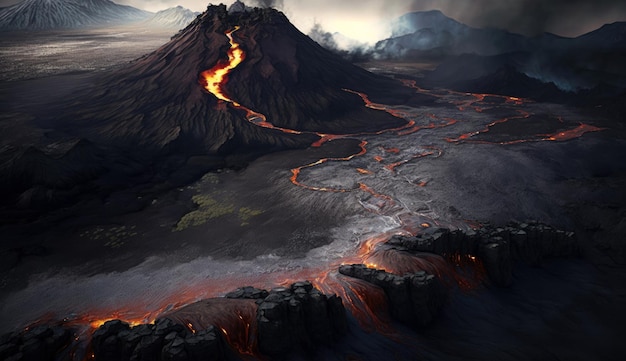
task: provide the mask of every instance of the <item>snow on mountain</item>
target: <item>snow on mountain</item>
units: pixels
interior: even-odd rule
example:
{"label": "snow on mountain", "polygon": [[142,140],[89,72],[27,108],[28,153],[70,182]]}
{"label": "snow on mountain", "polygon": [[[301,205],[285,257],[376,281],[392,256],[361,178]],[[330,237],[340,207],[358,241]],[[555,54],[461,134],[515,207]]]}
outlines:
{"label": "snow on mountain", "polygon": [[0,9],[0,30],[40,30],[66,28],[77,28],[93,26],[116,25],[144,20],[153,14],[130,6],[119,5],[109,0],[24,0],[23,2],[4,8]]}
{"label": "snow on mountain", "polygon": [[197,17],[201,13],[197,12],[194,12],[181,6],[177,6],[157,12],[154,16],[147,20],[145,24],[150,26],[163,27],[175,29],[183,29]]}

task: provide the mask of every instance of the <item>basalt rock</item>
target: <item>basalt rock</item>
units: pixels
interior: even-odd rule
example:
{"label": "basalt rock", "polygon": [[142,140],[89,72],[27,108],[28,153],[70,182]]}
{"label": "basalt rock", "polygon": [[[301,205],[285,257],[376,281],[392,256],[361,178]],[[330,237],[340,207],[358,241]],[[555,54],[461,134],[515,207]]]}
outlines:
{"label": "basalt rock", "polygon": [[[318,290],[309,282],[297,282],[288,287],[281,287],[268,291],[251,287],[243,287],[227,294],[226,298],[204,300],[172,312],[157,320],[154,325],[146,324],[133,327],[119,320],[108,321],[94,333],[92,341],[96,361],[139,361],[143,360],[170,361],[222,360],[227,359],[228,353],[224,343],[226,339],[233,341],[239,332],[234,328],[245,327],[243,334],[248,336],[249,331],[256,333],[248,339],[239,341],[248,342],[253,339],[261,354],[273,357],[284,357],[297,352],[314,353],[319,346],[330,346],[347,333],[347,319],[345,309],[341,299],[335,295],[327,296]],[[223,313],[236,313],[236,322],[247,313],[249,304],[256,307],[256,322],[214,325],[206,325],[207,319],[219,323],[229,319],[227,315],[215,315],[215,311]],[[203,329],[196,330],[196,325],[203,325]],[[207,309],[206,314],[202,314],[203,309]],[[194,319],[192,313],[198,314]]]}
{"label": "basalt rock", "polygon": [[59,359],[64,350],[70,343],[72,334],[71,330],[62,326],[57,326],[41,325],[27,330],[21,333],[12,333],[4,335],[0,339],[0,359],[5,360],[32,360],[51,361]]}
{"label": "basalt rock", "polygon": [[265,297],[261,297],[263,293],[251,288],[246,288],[230,293],[230,297],[237,295],[242,298],[255,293],[258,305],[257,314],[258,340],[259,351],[263,354],[273,356],[282,356],[301,351],[314,352],[319,346],[331,345],[343,336],[347,331],[347,320],[344,306],[341,299],[335,295],[327,296],[314,287],[310,282],[297,282],[288,287],[280,287],[271,290]]}
{"label": "basalt rock", "polygon": [[254,287],[247,286],[245,287],[239,288],[231,292],[226,294],[225,298],[240,299],[263,299],[269,295],[269,292],[266,290],[254,288]]}
{"label": "basalt rock", "polygon": [[389,302],[389,311],[393,318],[415,329],[422,329],[432,323],[442,306],[445,299],[445,291],[439,280],[433,275],[422,272],[401,276],[388,273],[382,270],[372,269],[360,264],[340,266],[339,272],[344,275],[361,279],[380,287],[384,290]]}
{"label": "basalt rock", "polygon": [[154,325],[144,324],[133,327],[123,321],[117,320],[108,321],[93,333],[92,344],[95,360],[100,361],[129,361],[152,360],[157,361],[220,360],[224,359],[223,345],[220,333],[213,327],[195,332],[191,331],[169,319],[164,318],[156,321]]}
{"label": "basalt rock", "polygon": [[550,226],[536,222],[510,223],[503,227],[495,227],[487,225],[474,231],[465,232],[458,230],[452,231],[441,228],[434,228],[416,236],[409,237],[401,236],[393,236],[386,244],[396,249],[414,253],[423,252],[433,253],[444,256],[451,255],[472,255],[477,257],[481,260],[490,279],[496,286],[507,286],[511,284],[513,264],[518,260],[532,265],[539,265],[544,258],[559,257],[575,257],[580,255],[579,247],[574,233],[556,229]]}

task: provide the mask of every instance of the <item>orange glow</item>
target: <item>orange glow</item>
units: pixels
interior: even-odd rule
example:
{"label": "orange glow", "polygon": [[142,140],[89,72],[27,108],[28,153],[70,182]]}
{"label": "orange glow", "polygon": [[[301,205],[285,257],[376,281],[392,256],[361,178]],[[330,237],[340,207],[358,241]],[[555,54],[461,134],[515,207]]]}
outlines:
{"label": "orange glow", "polygon": [[357,172],[364,175],[369,175],[373,174],[373,172],[366,169],[360,168],[356,168]]}
{"label": "orange glow", "polygon": [[206,91],[212,94],[218,99],[231,104],[236,108],[243,109],[246,113],[246,119],[250,122],[261,127],[278,130],[290,134],[302,134],[303,132],[291,129],[276,127],[272,123],[268,122],[266,116],[242,105],[228,96],[225,92],[224,88],[228,81],[228,74],[238,66],[245,60],[245,53],[238,43],[233,39],[233,33],[239,30],[240,26],[235,26],[233,30],[228,31],[224,34],[229,38],[230,47],[227,53],[228,57],[228,61],[220,61],[212,68],[200,73],[200,83]]}
{"label": "orange glow", "polygon": [[232,34],[241,28],[237,25],[233,30],[226,32],[230,44],[230,48],[227,53],[228,57],[228,62],[220,62],[214,67],[201,73],[201,83],[208,92],[212,94],[217,98],[224,101],[232,103],[236,106],[240,106],[226,95],[223,88],[228,79],[227,77],[229,73],[239,65],[245,58],[245,53],[240,47],[240,45],[233,40]]}
{"label": "orange glow", "polygon": [[[90,327],[95,330],[105,324],[106,322],[118,319],[123,318],[121,314],[113,313],[110,317],[92,320],[89,323]],[[125,319],[124,321],[128,323],[131,326],[136,326],[142,324],[147,323],[151,323],[155,320],[148,321],[145,317],[141,319]]]}
{"label": "orange glow", "polygon": [[517,111],[520,115],[516,116],[506,117],[492,122],[488,124],[483,129],[476,131],[463,134],[456,138],[446,138],[446,141],[453,143],[458,143],[464,141],[466,141],[471,138],[477,135],[489,132],[492,127],[498,124],[504,123],[510,121],[510,120],[525,119],[529,118],[531,115],[531,113],[518,109]]}
{"label": "orange glow", "polygon": [[298,181],[299,174],[303,169],[313,167],[331,161],[348,161],[356,157],[366,154],[367,150],[366,148],[367,142],[363,140],[359,145],[360,151],[357,153],[341,158],[324,158],[320,159],[315,162],[302,166],[290,170],[292,174],[290,180],[293,184],[303,188],[311,190],[318,191],[341,193],[348,192],[352,191],[352,189],[343,189],[323,187],[318,187],[305,185]]}
{"label": "orange glow", "polygon": [[415,154],[409,158],[401,161],[386,165],[385,168],[392,172],[395,172],[395,169],[400,166],[405,164],[415,159],[421,158],[432,155],[436,154],[438,152],[438,156],[442,154],[441,150],[436,149],[438,150],[427,151],[420,153]]}
{"label": "orange glow", "polygon": [[601,128],[586,124],[581,123],[578,127],[551,135],[547,136],[544,140],[555,141],[564,141],[569,140],[580,137],[584,134],[590,132],[595,132],[604,130],[607,128]]}
{"label": "orange glow", "polygon": [[388,153],[398,154],[400,153],[400,149],[395,147],[391,148],[387,148],[381,147],[383,150],[384,151]]}
{"label": "orange glow", "polygon": [[455,265],[456,270],[455,270],[453,279],[454,279],[461,290],[468,291],[474,290],[480,287],[487,278],[486,271],[481,261],[473,255],[466,255],[454,254],[446,257],[447,261]]}
{"label": "orange glow", "polygon": [[393,333],[392,325],[387,310],[387,299],[384,291],[380,288],[374,285],[359,279],[347,277],[333,271],[322,274],[312,282],[320,290],[328,294],[337,294],[343,301],[344,305],[353,315],[357,320],[362,328],[368,331],[376,331],[385,334],[389,334]]}

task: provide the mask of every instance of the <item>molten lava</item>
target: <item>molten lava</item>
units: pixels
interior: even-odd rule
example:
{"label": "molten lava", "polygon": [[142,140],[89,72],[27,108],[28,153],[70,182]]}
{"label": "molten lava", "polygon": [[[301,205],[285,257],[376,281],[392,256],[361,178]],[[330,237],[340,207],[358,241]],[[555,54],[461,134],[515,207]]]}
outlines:
{"label": "molten lava", "polygon": [[324,158],[320,159],[315,162],[292,169],[291,168],[292,175],[290,180],[293,184],[310,190],[319,191],[333,192],[338,193],[343,193],[352,191],[352,189],[346,189],[323,187],[318,187],[305,185],[298,181],[298,177],[300,173],[303,169],[313,167],[331,161],[348,161],[356,157],[366,154],[367,151],[366,146],[368,141],[362,141],[359,146],[361,150],[357,153],[353,154],[346,157],[338,158]]}
{"label": "molten lava", "polygon": [[235,42],[232,34],[241,28],[237,26],[232,30],[228,31],[225,35],[229,38],[230,48],[227,53],[228,57],[228,62],[220,62],[214,67],[201,73],[201,82],[206,90],[217,98],[224,101],[232,103],[236,106],[240,106],[240,105],[228,97],[224,92],[223,88],[228,79],[227,77],[230,72],[245,60],[245,54],[238,43]]}
{"label": "molten lava", "polygon": [[[348,162],[367,153],[367,140],[361,139],[358,151],[345,157],[325,158],[291,169],[290,183],[308,190],[341,193],[355,191],[366,197],[359,200],[366,210],[396,218],[400,224],[396,229],[364,239],[353,253],[320,266],[247,276],[233,276],[226,279],[209,279],[160,301],[164,305],[158,309],[144,305],[135,305],[137,309],[150,310],[141,312],[101,310],[72,321],[96,329],[110,319],[122,319],[133,325],[152,322],[158,317],[165,314],[185,325],[192,332],[214,325],[220,329],[228,342],[242,354],[256,354],[256,344],[254,338],[256,323],[256,308],[253,301],[216,300],[195,302],[199,299],[218,296],[245,284],[261,288],[270,288],[277,284],[286,284],[305,279],[312,280],[316,287],[325,292],[338,294],[351,312],[364,327],[388,334],[393,329],[387,314],[387,299],[382,289],[369,283],[339,275],[335,270],[339,265],[359,263],[401,275],[422,270],[427,271],[447,280],[453,280],[462,289],[476,289],[485,277],[484,266],[472,255],[447,255],[443,257],[430,254],[416,255],[380,246],[395,235],[412,236],[432,227],[440,226],[453,228],[416,212],[407,212],[398,200],[358,181],[358,187],[346,189],[307,185],[298,179],[302,171],[332,161]],[[426,125],[417,125],[407,112],[371,102],[366,94],[346,89],[344,91],[358,95],[368,108],[383,111],[407,121],[403,126],[370,133],[350,134],[325,134],[276,127],[262,114],[245,107],[230,97],[225,90],[229,74],[246,60],[246,54],[232,35],[241,28],[237,26],[225,33],[229,41],[228,59],[220,61],[212,68],[200,73],[200,82],[204,89],[217,98],[224,108],[228,105],[244,111],[249,122],[260,127],[278,130],[290,134],[315,134],[320,138],[311,145],[316,148],[332,140],[395,132],[399,137],[424,129],[432,129],[454,125],[461,120],[423,113]],[[454,96],[450,102],[461,111],[472,109],[477,112],[484,112],[496,99],[510,107],[524,105],[528,100],[500,95],[463,93],[442,90],[430,91],[417,87],[415,81],[404,80],[404,84],[424,93],[443,99]],[[381,154],[372,157],[382,167],[392,172],[398,167],[414,159],[443,154],[440,148],[422,146],[423,151],[412,150],[406,159],[397,160],[405,151],[396,147],[380,147]],[[588,132],[595,132],[603,129],[581,123],[577,128],[540,136],[537,140],[562,141],[579,137]],[[525,119],[532,115],[527,111],[516,109],[516,115],[496,120],[480,130],[463,134],[446,141],[457,143],[469,141],[475,136],[487,132],[495,125],[515,119]],[[353,175],[370,176],[375,172],[359,166]],[[411,181],[418,186],[426,186],[427,180]],[[517,140],[498,144],[511,144],[532,140]],[[394,158],[392,163],[384,157]]]}
{"label": "molten lava", "polygon": [[556,134],[549,135],[542,140],[557,141],[565,141],[581,137],[584,134],[590,132],[595,132],[604,130],[607,128],[601,128],[597,127],[587,124],[581,123],[578,127],[568,130],[556,133]]}

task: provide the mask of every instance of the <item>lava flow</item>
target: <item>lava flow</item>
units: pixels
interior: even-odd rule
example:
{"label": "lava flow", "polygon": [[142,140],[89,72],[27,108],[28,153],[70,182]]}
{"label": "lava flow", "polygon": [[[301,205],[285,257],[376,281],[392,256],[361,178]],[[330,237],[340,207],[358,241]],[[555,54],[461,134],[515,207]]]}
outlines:
{"label": "lava flow", "polygon": [[357,153],[353,154],[346,157],[338,158],[323,158],[316,161],[312,163],[295,168],[291,169],[292,175],[290,180],[293,184],[310,190],[319,191],[333,192],[338,193],[343,193],[352,191],[352,189],[345,189],[325,187],[320,187],[310,186],[303,184],[298,181],[298,177],[302,169],[313,167],[330,161],[348,161],[358,156],[364,155],[367,151],[366,146],[368,141],[362,141],[359,146],[361,150]]}
{"label": "lava flow", "polygon": [[228,57],[228,61],[226,62],[221,61],[214,67],[201,73],[201,81],[206,90],[219,99],[231,103],[236,107],[240,107],[240,104],[229,98],[225,93],[223,87],[226,83],[228,74],[240,64],[245,58],[245,53],[237,42],[234,41],[232,34],[241,28],[237,25],[234,29],[225,33],[229,40],[230,48],[227,53]]}
{"label": "lava flow", "polygon": [[[379,191],[362,182],[352,189],[309,186],[297,180],[302,170],[333,161],[348,161],[367,154],[367,140],[361,139],[358,151],[344,157],[326,158],[292,169],[290,180],[293,184],[308,190],[339,193],[360,192],[367,197],[359,200],[365,209],[399,221],[399,226],[395,229],[360,240],[358,247],[353,252],[314,266],[250,275],[230,276],[226,279],[207,279],[176,292],[166,299],[155,301],[149,305],[135,305],[137,309],[152,310],[151,312],[111,311],[94,312],[74,321],[97,328],[110,319],[123,319],[133,325],[152,322],[158,317],[200,300],[221,295],[243,285],[249,285],[261,288],[270,288],[274,285],[309,279],[323,292],[340,294],[345,305],[362,325],[368,325],[370,329],[386,334],[393,332],[387,312],[387,299],[382,289],[366,282],[339,275],[335,270],[342,264],[358,263],[401,275],[422,270],[453,280],[463,289],[479,287],[482,273],[460,274],[453,264],[464,269],[477,270],[480,266],[474,257],[450,256],[447,263],[444,257],[433,255],[415,255],[381,246],[394,235],[411,236],[433,226],[456,228],[446,224],[442,224],[424,215],[408,211],[401,201]],[[206,91],[214,95],[217,99],[245,112],[247,120],[255,125],[291,134],[316,134],[320,139],[311,146],[320,146],[326,142],[338,139],[396,132],[399,136],[408,135],[422,129],[431,129],[449,126],[458,123],[457,119],[438,117],[433,114],[424,114],[427,125],[418,125],[408,112],[372,102],[366,94],[346,89],[344,91],[358,95],[368,108],[384,111],[408,122],[402,126],[370,133],[350,134],[329,134],[301,131],[277,127],[267,121],[265,116],[242,105],[228,95],[225,87],[230,73],[246,60],[246,55],[240,44],[235,41],[233,34],[241,28],[237,26],[225,33],[229,41],[228,59],[220,61],[212,68],[200,73],[200,83]],[[230,301],[215,301],[207,301],[175,314],[179,322],[186,325],[192,332],[206,327],[211,324],[217,326],[231,345],[241,353],[248,354],[256,352],[252,330],[255,326],[255,307],[252,301],[243,301],[236,305]],[[485,94],[469,94],[448,92],[454,95],[472,96],[470,100],[463,100],[454,104],[462,111],[470,107],[480,113],[484,108],[476,106],[488,97],[499,97],[509,104],[520,105],[524,103],[523,99]],[[392,172],[398,167],[414,159],[442,155],[442,150],[430,145],[402,160],[397,159],[383,167]],[[565,140],[600,129],[582,125],[578,129],[545,136],[549,140]],[[404,151],[397,147],[381,148],[386,157],[401,157]],[[490,124],[485,130],[461,136],[460,141],[486,131],[497,123],[516,118],[510,117]],[[355,168],[361,176],[370,176],[375,173],[365,168]],[[195,307],[214,308],[210,315],[205,311],[196,312]],[[519,110],[521,119],[531,114]],[[373,158],[381,163],[385,160],[381,155]],[[157,309],[150,307],[156,303],[164,304]],[[414,84],[404,83],[426,93]],[[423,186],[427,183],[423,181],[417,185]],[[435,95],[441,99],[445,95]]]}
{"label": "lava flow", "polygon": [[220,61],[212,68],[204,71],[200,73],[200,82],[206,91],[212,94],[218,99],[230,103],[235,107],[246,111],[246,116],[247,120],[256,125],[265,128],[278,130],[290,134],[302,134],[302,132],[285,128],[277,127],[270,123],[263,114],[256,112],[244,106],[227,96],[224,87],[228,80],[228,74],[245,60],[245,52],[241,49],[240,44],[235,41],[233,37],[233,33],[239,30],[240,26],[235,26],[234,29],[225,33],[229,40],[230,47],[227,53],[228,57],[228,62]]}

